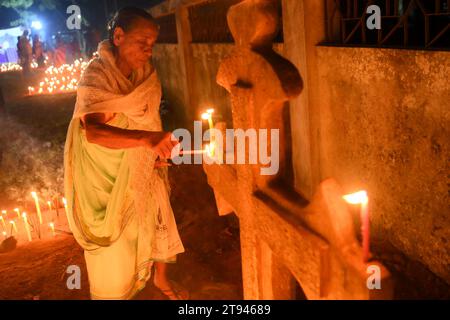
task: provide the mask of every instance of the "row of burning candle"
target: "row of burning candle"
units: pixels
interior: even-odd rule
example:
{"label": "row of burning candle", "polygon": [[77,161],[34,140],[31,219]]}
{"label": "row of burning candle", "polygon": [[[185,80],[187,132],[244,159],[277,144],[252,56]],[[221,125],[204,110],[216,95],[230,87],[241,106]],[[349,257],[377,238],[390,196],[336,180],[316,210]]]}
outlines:
{"label": "row of burning candle", "polygon": [[[23,70],[22,66],[16,63],[4,63],[0,65],[0,73],[15,71],[21,71]],[[31,68],[34,69],[38,67],[38,65],[36,62],[32,62],[31,64]]]}
{"label": "row of burning candle", "polygon": [[[12,210],[17,214],[18,219],[23,221],[24,227],[27,235],[28,241],[32,241],[31,231],[30,226],[31,226],[28,220],[27,212],[20,213],[19,207]],[[42,212],[40,207],[39,198],[36,192],[31,192],[31,195],[34,201],[37,215],[40,226],[44,223],[42,215]],[[2,210],[0,217],[0,222],[2,223],[4,231],[2,233],[5,238],[8,236],[7,230],[7,222],[6,224],[8,214],[7,210]],[[11,230],[10,234],[11,236],[13,231],[17,233],[18,231],[16,223],[13,219],[9,219],[9,223],[11,226]],[[53,236],[55,236],[55,227],[54,222],[50,222],[49,226],[52,232]],[[63,202],[66,215],[67,217],[67,202],[65,198],[62,198],[62,202]],[[52,210],[52,202],[47,200],[47,204],[51,213]]]}
{"label": "row of burning candle", "polygon": [[76,91],[80,77],[83,72],[86,68],[89,62],[83,61],[83,59],[78,59],[72,64],[65,64],[59,67],[51,66],[46,69],[45,73],[46,77],[39,84],[38,89],[32,86],[28,87],[28,95],[60,93]]}

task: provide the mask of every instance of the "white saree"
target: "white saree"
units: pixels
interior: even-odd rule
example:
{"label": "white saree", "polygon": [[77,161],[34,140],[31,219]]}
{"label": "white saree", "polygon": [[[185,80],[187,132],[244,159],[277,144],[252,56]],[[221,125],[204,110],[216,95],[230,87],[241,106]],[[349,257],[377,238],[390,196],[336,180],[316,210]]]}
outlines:
{"label": "white saree", "polygon": [[161,96],[161,87],[156,71],[150,63],[143,68],[134,72],[129,80],[117,69],[109,40],[99,44],[99,57],[91,62],[83,74],[79,84],[75,109],[67,134],[64,156],[65,182],[65,195],[68,202],[69,225],[77,241],[84,248],[92,299],[129,299],[144,287],[150,276],[150,268],[153,261],[174,262],[177,254],[185,251],[179,236],[169,198],[169,190],[167,176],[167,168],[154,168],[156,156],[149,148],[110,149],[87,141],[85,131],[81,128],[80,117],[90,113],[115,113],[115,117],[107,124],[113,126],[133,130],[162,131],[159,110]]}

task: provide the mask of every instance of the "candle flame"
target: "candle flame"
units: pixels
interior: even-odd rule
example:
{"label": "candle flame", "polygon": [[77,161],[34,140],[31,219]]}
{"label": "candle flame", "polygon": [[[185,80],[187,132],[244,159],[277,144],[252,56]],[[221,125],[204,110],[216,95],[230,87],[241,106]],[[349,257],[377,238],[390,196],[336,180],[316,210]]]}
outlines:
{"label": "candle flame", "polygon": [[23,212],[22,215],[23,218],[27,218],[27,216],[26,212]]}
{"label": "candle flame", "polygon": [[209,119],[211,115],[208,113],[203,113],[201,116],[202,119],[204,120],[208,120]]}
{"label": "candle flame", "polygon": [[344,195],[343,198],[345,201],[351,204],[367,204],[368,200],[367,192],[363,190],[350,194]]}
{"label": "candle flame", "polygon": [[33,191],[32,193],[31,191],[31,195],[33,198],[37,198],[37,193]]}
{"label": "candle flame", "polygon": [[206,112],[210,115],[213,113],[214,113],[214,109],[210,108],[209,110],[208,108]]}
{"label": "candle flame", "polygon": [[67,206],[67,200],[64,198],[62,198],[62,199],[64,206]]}

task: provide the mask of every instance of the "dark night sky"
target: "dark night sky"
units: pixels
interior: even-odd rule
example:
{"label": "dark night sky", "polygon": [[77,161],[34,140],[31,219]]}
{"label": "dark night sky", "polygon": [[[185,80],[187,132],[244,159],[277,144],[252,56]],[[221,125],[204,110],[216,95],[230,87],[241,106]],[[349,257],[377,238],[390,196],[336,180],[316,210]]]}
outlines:
{"label": "dark night sky", "polygon": [[[28,10],[36,14],[45,26],[46,32],[51,33],[55,33],[64,28],[67,15],[65,11],[67,7],[73,2],[69,0],[57,0],[57,10],[51,11],[47,10],[43,11],[39,10],[36,4]],[[105,27],[105,8],[103,0],[89,1],[78,1],[74,0],[75,4],[81,5],[82,15],[93,25],[99,28]],[[144,8],[148,8],[164,1],[162,0],[117,0],[117,7],[120,8],[126,6],[136,6]],[[17,14],[14,10],[3,7],[0,6],[0,29],[8,28],[10,27],[10,23],[18,18]],[[111,16],[115,10],[114,0],[106,0],[109,13]]]}

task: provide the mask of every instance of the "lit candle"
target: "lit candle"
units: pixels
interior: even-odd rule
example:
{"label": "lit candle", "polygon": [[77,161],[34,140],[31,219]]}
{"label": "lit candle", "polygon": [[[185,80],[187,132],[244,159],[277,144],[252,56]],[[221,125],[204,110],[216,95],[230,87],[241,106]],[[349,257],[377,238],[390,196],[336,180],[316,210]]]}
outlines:
{"label": "lit candle", "polygon": [[208,152],[205,150],[181,150],[179,154],[182,155],[191,155],[204,154]]}
{"label": "lit candle", "polygon": [[52,235],[55,236],[55,227],[53,222],[49,223],[49,225],[52,231]]}
{"label": "lit candle", "polygon": [[50,211],[51,213],[52,209],[51,201],[47,201],[47,203]]}
{"label": "lit candle", "polygon": [[361,206],[360,210],[361,228],[362,237],[363,257],[363,261],[367,262],[369,258],[370,244],[370,230],[369,215],[368,204],[369,200],[366,191],[360,191],[355,193],[343,196],[344,200],[351,204],[360,204]]}
{"label": "lit candle", "polygon": [[0,216],[0,220],[2,223],[5,230],[7,229],[5,221],[3,217],[4,216]]}
{"label": "lit candle", "polygon": [[5,239],[7,238],[7,232],[3,231],[2,233]]}
{"label": "lit candle", "polygon": [[204,120],[208,120],[209,128],[210,130],[214,128],[214,122],[213,124],[212,114],[214,113],[214,109],[209,109],[204,113],[202,115],[202,119]]}
{"label": "lit candle", "polygon": [[22,216],[24,223],[27,235],[29,241],[32,241],[31,233],[28,222],[27,217],[27,215],[24,211],[22,215]]}
{"label": "lit candle", "polygon": [[11,220],[10,223],[12,226],[15,232],[17,233],[17,228],[15,222],[16,221]]}
{"label": "lit candle", "polygon": [[43,222],[40,208],[39,204],[39,200],[36,192],[32,191],[34,192],[31,192],[31,194],[35,202],[36,209],[38,216],[40,224],[44,223]]}
{"label": "lit candle", "polygon": [[65,212],[68,220],[68,213],[67,204],[67,200],[64,198],[62,198],[62,199],[64,206]]}
{"label": "lit candle", "polygon": [[16,208],[12,211],[15,211],[19,219],[20,219],[20,212],[18,208]]}
{"label": "lit candle", "polygon": [[[6,210],[2,210],[2,216],[0,216],[0,221],[1,219],[4,225],[4,218],[5,220],[7,216],[7,212]],[[6,230],[6,227],[5,228]]]}

